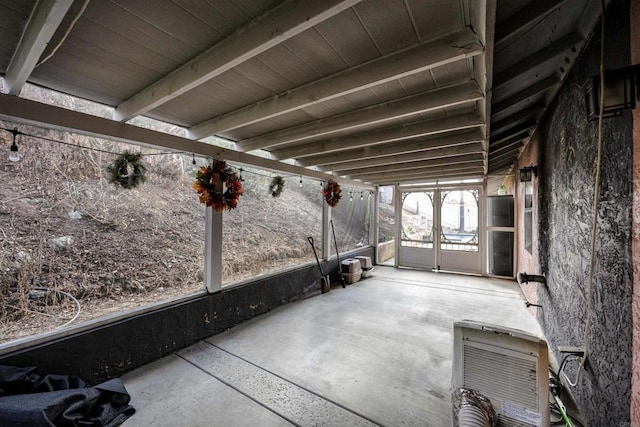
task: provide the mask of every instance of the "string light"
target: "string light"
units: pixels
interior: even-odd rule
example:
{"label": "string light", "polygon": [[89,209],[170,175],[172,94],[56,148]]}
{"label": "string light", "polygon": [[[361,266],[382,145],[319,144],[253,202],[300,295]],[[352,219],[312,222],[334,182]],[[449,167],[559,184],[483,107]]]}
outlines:
{"label": "string light", "polygon": [[[16,128],[12,130],[6,128],[0,127],[0,130],[4,130],[13,133],[13,142],[10,149],[9,160],[15,162],[19,161],[22,158],[18,152],[18,147],[16,143],[16,135],[25,135],[26,137],[30,137],[74,147],[82,149],[116,155],[119,155],[120,153],[88,146],[85,146],[36,135],[20,132]],[[141,153],[141,156],[152,156],[174,154],[188,154],[188,152],[180,151],[167,151],[169,152],[145,153]],[[239,170],[239,180],[244,181],[242,174],[246,171],[242,167],[238,168],[231,165],[232,170],[233,169]],[[251,170],[246,172],[249,172],[255,175],[271,177],[269,175],[265,175]],[[195,153],[192,153],[192,164],[196,165]],[[302,175],[299,175],[299,187],[302,188]],[[324,188],[325,182],[320,179],[319,184],[321,188]],[[350,200],[353,201],[353,190],[350,195]]]}
{"label": "string light", "polygon": [[18,152],[18,148],[16,142],[16,137],[20,132],[16,129],[18,128],[15,128],[11,131],[10,131],[13,135],[13,141],[11,146],[10,149],[9,158],[8,156],[9,161],[16,162],[20,160],[20,156]]}

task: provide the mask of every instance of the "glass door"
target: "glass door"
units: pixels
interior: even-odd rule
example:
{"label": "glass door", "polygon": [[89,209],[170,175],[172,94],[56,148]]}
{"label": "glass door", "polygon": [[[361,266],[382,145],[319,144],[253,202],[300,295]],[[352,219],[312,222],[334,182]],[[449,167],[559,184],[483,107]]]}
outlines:
{"label": "glass door", "polygon": [[439,199],[440,205],[439,238],[438,269],[448,271],[471,273],[477,274],[481,273],[481,263],[479,239],[480,209],[480,188],[457,188],[455,189],[441,189]]}
{"label": "glass door", "polygon": [[436,220],[434,207],[435,191],[420,191],[402,192],[400,215],[400,232],[399,265],[419,268],[432,269],[436,267],[436,242],[434,241]]}

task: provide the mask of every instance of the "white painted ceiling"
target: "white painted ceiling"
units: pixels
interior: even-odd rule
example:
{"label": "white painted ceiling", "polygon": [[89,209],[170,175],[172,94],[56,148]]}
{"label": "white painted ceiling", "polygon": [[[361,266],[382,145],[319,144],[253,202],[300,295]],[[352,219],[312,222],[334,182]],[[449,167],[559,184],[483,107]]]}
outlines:
{"label": "white painted ceiling", "polygon": [[[0,104],[19,96],[25,82],[115,107],[113,121],[124,122],[142,115],[188,128],[189,138],[196,141],[214,135],[233,141],[237,152],[267,149],[272,159],[371,184],[388,184],[438,178],[480,176],[508,172],[572,65],[600,13],[595,0],[333,0],[81,0],[0,0],[0,74],[6,79]],[[192,144],[175,140],[173,149],[190,149]]]}

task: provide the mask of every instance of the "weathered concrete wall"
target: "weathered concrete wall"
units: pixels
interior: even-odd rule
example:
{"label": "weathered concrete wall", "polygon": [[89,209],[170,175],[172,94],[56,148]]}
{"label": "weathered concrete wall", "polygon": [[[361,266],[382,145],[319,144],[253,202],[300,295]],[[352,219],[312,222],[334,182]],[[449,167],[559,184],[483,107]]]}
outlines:
{"label": "weathered concrete wall", "polygon": [[[633,229],[632,233],[633,239],[632,248],[633,270],[634,287],[633,292],[633,350],[632,383],[631,426],[640,425],[640,108],[636,108],[633,112]],[[630,26],[631,64],[640,64],[640,1],[631,1]]]}
{"label": "weathered concrete wall", "polygon": [[[188,301],[154,310],[86,331],[0,356],[0,364],[19,366],[37,366],[42,374],[55,373],[76,375],[94,384],[117,376],[188,346],[207,337],[221,332],[255,316],[265,313],[276,307],[316,294],[320,297],[320,275],[318,267],[314,264],[260,279],[215,293],[196,297]],[[324,270],[330,272],[332,279],[338,280],[338,264],[335,258],[323,265]],[[351,257],[358,255],[374,257],[372,246],[347,253]]]}
{"label": "weathered concrete wall", "polygon": [[[615,426],[630,422],[632,343],[632,270],[631,257],[632,159],[632,117],[629,112],[622,117],[606,119],[604,124],[602,170],[595,273],[592,302],[594,307],[589,315],[587,302],[593,209],[594,163],[596,156],[597,122],[587,122],[583,86],[587,78],[599,72],[600,40],[598,26],[590,43],[578,60],[540,127],[539,226],[539,254],[541,271],[546,273],[548,286],[538,288],[539,303],[544,307],[537,314],[551,347],[559,361],[558,345],[583,346],[583,335],[587,317],[592,316],[587,333],[588,353],[585,368],[573,393],[584,418],[593,426]],[[630,64],[629,41],[629,0],[613,1],[606,14],[605,68],[615,68]]]}

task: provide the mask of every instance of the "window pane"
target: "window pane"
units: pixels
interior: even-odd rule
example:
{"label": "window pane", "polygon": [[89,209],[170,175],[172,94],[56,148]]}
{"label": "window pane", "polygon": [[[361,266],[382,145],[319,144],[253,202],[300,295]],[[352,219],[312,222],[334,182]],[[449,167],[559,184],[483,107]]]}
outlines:
{"label": "window pane", "polygon": [[[0,167],[0,265],[0,340],[7,341],[18,337],[57,329],[72,320],[71,325],[109,313],[116,312],[204,289],[202,265],[204,254],[204,210],[192,188],[194,168],[191,155],[170,154],[158,155],[158,151],[84,136],[18,125],[21,132],[84,147],[85,149],[32,137],[18,136],[17,143],[22,160]],[[124,189],[108,182],[108,167],[123,150],[143,153],[142,161],[147,167],[146,181],[133,189]],[[2,131],[0,135],[6,142],[12,135]],[[14,129],[13,123],[1,123],[2,127]]]}
{"label": "window pane", "polygon": [[452,191],[442,191],[441,196],[442,200],[441,213],[441,249],[445,250],[464,251],[471,251],[476,252],[479,250],[478,243],[478,217],[479,213],[478,202],[478,190],[454,190]]}
{"label": "window pane", "polygon": [[[322,187],[319,181],[303,178],[301,187],[299,175],[284,177],[284,186],[279,197],[272,197],[270,186],[275,175],[259,168],[242,167],[244,195],[240,196],[237,208],[223,213],[223,263],[222,282],[226,285],[250,277],[280,270],[284,268],[316,260],[307,237],[312,236],[319,258],[322,250],[322,205],[324,201],[322,194]],[[239,165],[233,168],[240,174]]]}
{"label": "window pane", "polygon": [[[332,221],[335,228],[336,239],[338,243],[338,250],[342,253],[360,247],[369,245],[370,210],[371,192],[342,186],[342,198],[336,207],[332,209],[331,214]],[[332,240],[331,249],[331,253],[335,253],[335,248]]]}
{"label": "window pane", "polygon": [[394,201],[394,186],[381,186],[379,189],[379,207],[378,230],[378,241],[377,262],[381,264],[386,263],[391,263],[395,257],[395,241],[396,229]]}
{"label": "window pane", "polygon": [[402,216],[402,246],[426,248],[433,248],[433,192],[411,192],[409,193],[403,193]]}

